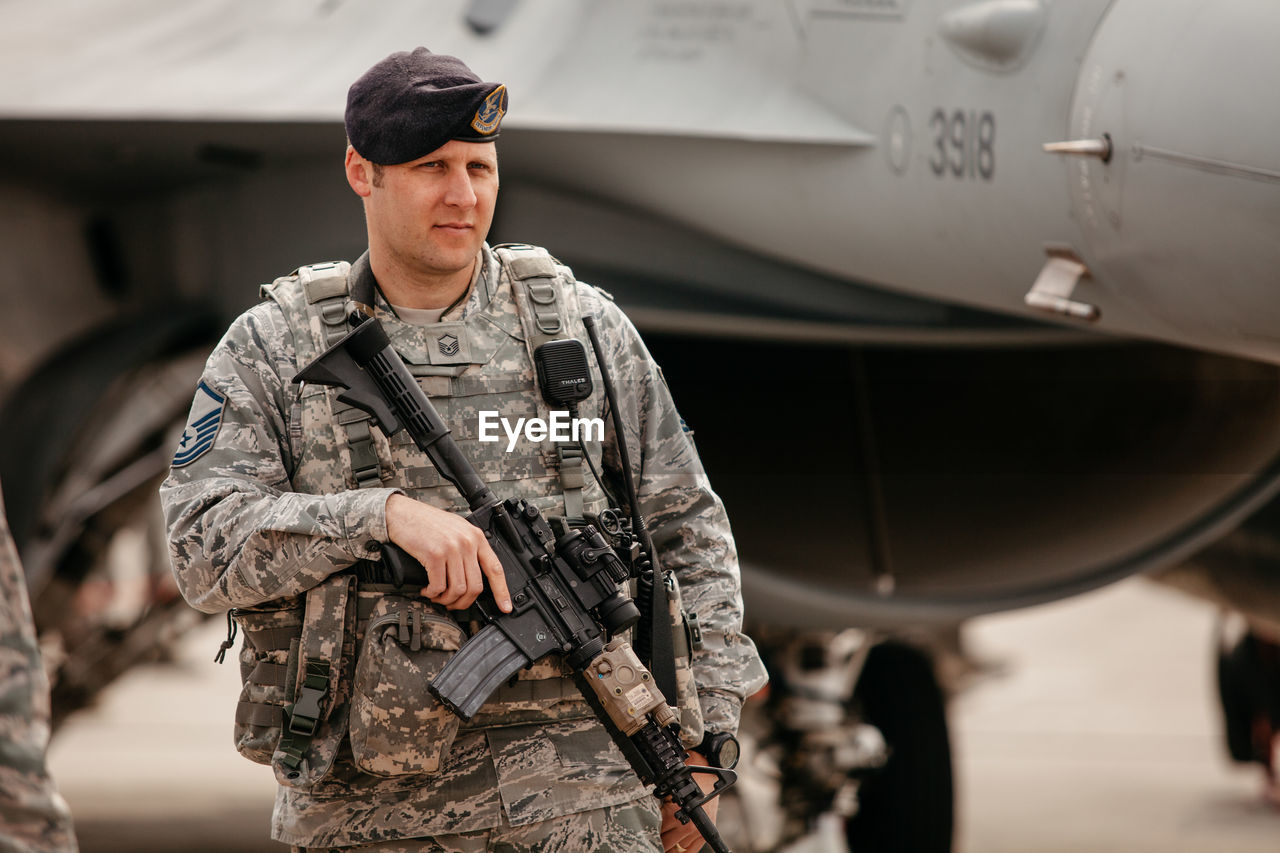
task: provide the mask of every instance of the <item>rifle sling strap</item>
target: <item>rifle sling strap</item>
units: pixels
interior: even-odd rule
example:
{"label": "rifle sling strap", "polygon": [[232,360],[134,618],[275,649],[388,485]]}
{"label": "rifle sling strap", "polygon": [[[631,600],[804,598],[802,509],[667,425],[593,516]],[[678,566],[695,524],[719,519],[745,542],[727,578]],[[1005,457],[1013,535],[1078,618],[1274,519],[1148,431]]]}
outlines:
{"label": "rifle sling strap", "polygon": [[658,687],[668,704],[674,706],[677,700],[675,653],[672,638],[672,625],[669,602],[668,575],[656,563],[656,555],[653,556],[655,580],[648,616],[650,620],[650,659],[647,663]]}

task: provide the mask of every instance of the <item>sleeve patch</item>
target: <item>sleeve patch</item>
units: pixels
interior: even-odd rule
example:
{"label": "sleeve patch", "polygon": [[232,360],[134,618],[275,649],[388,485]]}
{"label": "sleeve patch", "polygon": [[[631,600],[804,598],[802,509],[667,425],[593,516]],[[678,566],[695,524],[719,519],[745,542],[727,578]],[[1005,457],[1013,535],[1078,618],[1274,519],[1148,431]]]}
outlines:
{"label": "sleeve patch", "polygon": [[173,467],[180,467],[189,464],[197,459],[211,448],[221,425],[225,406],[226,398],[212,390],[203,380],[198,386],[189,419],[172,462]]}

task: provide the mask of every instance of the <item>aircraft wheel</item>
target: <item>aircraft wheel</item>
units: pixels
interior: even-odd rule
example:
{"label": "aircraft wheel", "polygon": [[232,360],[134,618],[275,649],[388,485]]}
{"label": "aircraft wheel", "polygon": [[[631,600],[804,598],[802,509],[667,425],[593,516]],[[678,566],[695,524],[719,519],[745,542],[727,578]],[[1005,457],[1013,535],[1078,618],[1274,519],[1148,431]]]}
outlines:
{"label": "aircraft wheel", "polygon": [[1256,762],[1269,766],[1271,762],[1271,737],[1274,733],[1273,717],[1280,720],[1280,648],[1248,631],[1233,644],[1220,644],[1217,660],[1217,678],[1228,752],[1234,761],[1243,763]]}
{"label": "aircraft wheel", "polygon": [[161,658],[176,638],[203,618],[184,604],[172,579],[157,488],[166,473],[189,409],[191,396],[216,331],[213,319],[202,312],[174,309],[165,315],[121,318],[63,349],[26,379],[0,413],[0,461],[11,526],[23,559],[35,618],[49,666],[53,725],[56,729],[70,713],[91,703],[107,685],[137,663]]}
{"label": "aircraft wheel", "polygon": [[851,853],[950,853],[954,819],[953,782],[945,699],[928,656],[905,643],[887,642],[872,648],[853,697],[866,721],[881,730],[891,752],[886,766],[866,779],[859,789],[859,813],[847,823],[846,834]]}

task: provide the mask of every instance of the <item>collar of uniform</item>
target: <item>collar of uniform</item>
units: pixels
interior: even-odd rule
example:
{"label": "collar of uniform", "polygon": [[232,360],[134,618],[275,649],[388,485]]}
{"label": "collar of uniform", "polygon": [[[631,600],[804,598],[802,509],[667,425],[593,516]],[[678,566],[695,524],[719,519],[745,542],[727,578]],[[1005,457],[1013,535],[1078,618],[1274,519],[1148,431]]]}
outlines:
{"label": "collar of uniform", "polygon": [[383,296],[370,266],[368,250],[365,251],[352,265],[348,275],[348,295],[352,308],[368,316],[384,320],[388,318],[399,319]]}
{"label": "collar of uniform", "polygon": [[468,297],[435,324],[420,326],[407,323],[396,314],[367,269],[367,260],[362,258],[352,268],[348,310],[352,310],[362,289],[373,292],[373,313],[381,322],[395,349],[411,367],[427,365],[437,368],[487,363],[500,349],[501,342],[507,335],[523,341],[519,334],[520,325],[512,299],[502,297],[501,265],[497,257],[485,244],[478,255]]}
{"label": "collar of uniform", "polygon": [[[497,274],[497,258],[486,241],[479,252],[469,287],[469,296],[440,318],[440,322],[457,322],[487,307],[492,301]],[[372,317],[399,319],[394,309],[383,295],[370,266],[367,249],[352,265],[349,275],[349,296],[354,308]]]}
{"label": "collar of uniform", "polygon": [[486,308],[492,301],[497,268],[497,258],[486,241],[478,253],[469,290],[468,298],[441,317],[440,322],[451,322],[460,321]]}

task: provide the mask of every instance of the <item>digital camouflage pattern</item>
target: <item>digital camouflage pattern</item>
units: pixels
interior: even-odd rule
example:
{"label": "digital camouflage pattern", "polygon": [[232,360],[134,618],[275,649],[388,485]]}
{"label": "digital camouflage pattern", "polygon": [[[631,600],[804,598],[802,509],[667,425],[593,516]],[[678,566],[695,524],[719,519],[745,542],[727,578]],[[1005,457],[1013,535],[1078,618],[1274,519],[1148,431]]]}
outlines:
{"label": "digital camouflage pattern", "polygon": [[356,670],[350,726],[351,745],[355,764],[365,772],[379,776],[437,773],[460,725],[460,719],[431,695],[424,697],[422,687],[438,674],[465,638],[457,623],[420,599],[414,600],[398,595],[385,595],[375,606],[369,618]]}
{"label": "digital camouflage pattern", "polygon": [[286,673],[286,686],[297,685],[292,695],[301,700],[294,707],[294,723],[301,717],[306,695],[303,688],[322,690],[322,697],[307,719],[308,724],[316,727],[314,736],[300,739],[287,731],[271,761],[279,784],[299,788],[311,786],[328,774],[336,759],[347,727],[351,681],[348,675],[355,658],[356,640],[356,609],[355,576],[338,573],[306,592],[296,669]]}
{"label": "digital camouflage pattern", "polygon": [[0,499],[0,851],[7,853],[63,853],[77,850],[68,808],[47,773],[45,756],[50,733],[49,687],[39,653],[23,570],[5,518],[3,504]]}
{"label": "digital camouflage pattern", "polygon": [[245,757],[257,763],[270,764],[282,734],[283,710],[288,701],[290,663],[296,674],[297,647],[300,639],[302,614],[299,608],[286,606],[281,608],[241,613],[236,617],[243,632],[243,641],[239,656],[240,671],[243,685],[237,707],[234,741],[236,749]]}
{"label": "digital camouflage pattern", "polygon": [[[227,401],[211,450],[172,471],[162,490],[177,581],[188,601],[203,611],[277,605],[362,560],[375,560],[386,537],[384,501],[397,490],[439,507],[466,512],[460,497],[402,433],[389,439],[327,388],[293,386],[291,378],[339,333],[354,304],[334,296],[333,282],[304,271],[265,288],[271,299],[240,316],[211,357],[202,381]],[[376,776],[359,769],[344,738],[329,776],[306,788],[281,787],[273,823],[273,838],[300,846],[346,845],[490,829],[505,821],[517,827],[597,808],[619,806],[645,795],[633,773],[556,662],[533,666],[486,704],[472,724],[458,732],[437,775]],[[710,487],[659,371],[632,325],[610,300],[560,269],[560,288],[570,335],[586,340],[579,315],[594,314],[617,389],[640,500],[662,563],[677,574],[687,609],[697,613],[705,646],[692,657],[706,726],[733,732],[744,696],[763,686],[766,675],[752,643],[740,631],[742,614],[736,555],[722,505]],[[524,497],[549,516],[565,514],[555,444],[519,440],[509,454],[506,441],[480,442],[478,411],[492,410],[509,419],[546,416],[507,272],[485,246],[468,301],[431,327],[401,323],[384,303],[374,307],[393,343],[440,411],[462,450],[499,498]],[[624,495],[612,422],[607,417],[604,442],[587,442],[612,494]],[[365,455],[361,443],[371,446],[378,476],[375,487],[357,490],[354,472]],[[583,493],[588,512],[613,504],[588,476]],[[602,391],[582,404],[581,417],[603,417]],[[363,258],[350,269],[353,278],[368,268]]]}
{"label": "digital camouflage pattern", "polygon": [[700,745],[706,729],[703,718],[701,701],[697,695],[697,684],[689,658],[692,652],[686,630],[684,605],[680,586],[672,577],[667,599],[673,634],[673,649],[676,665],[675,670],[677,696],[667,700],[678,712],[683,745],[688,749]]}

